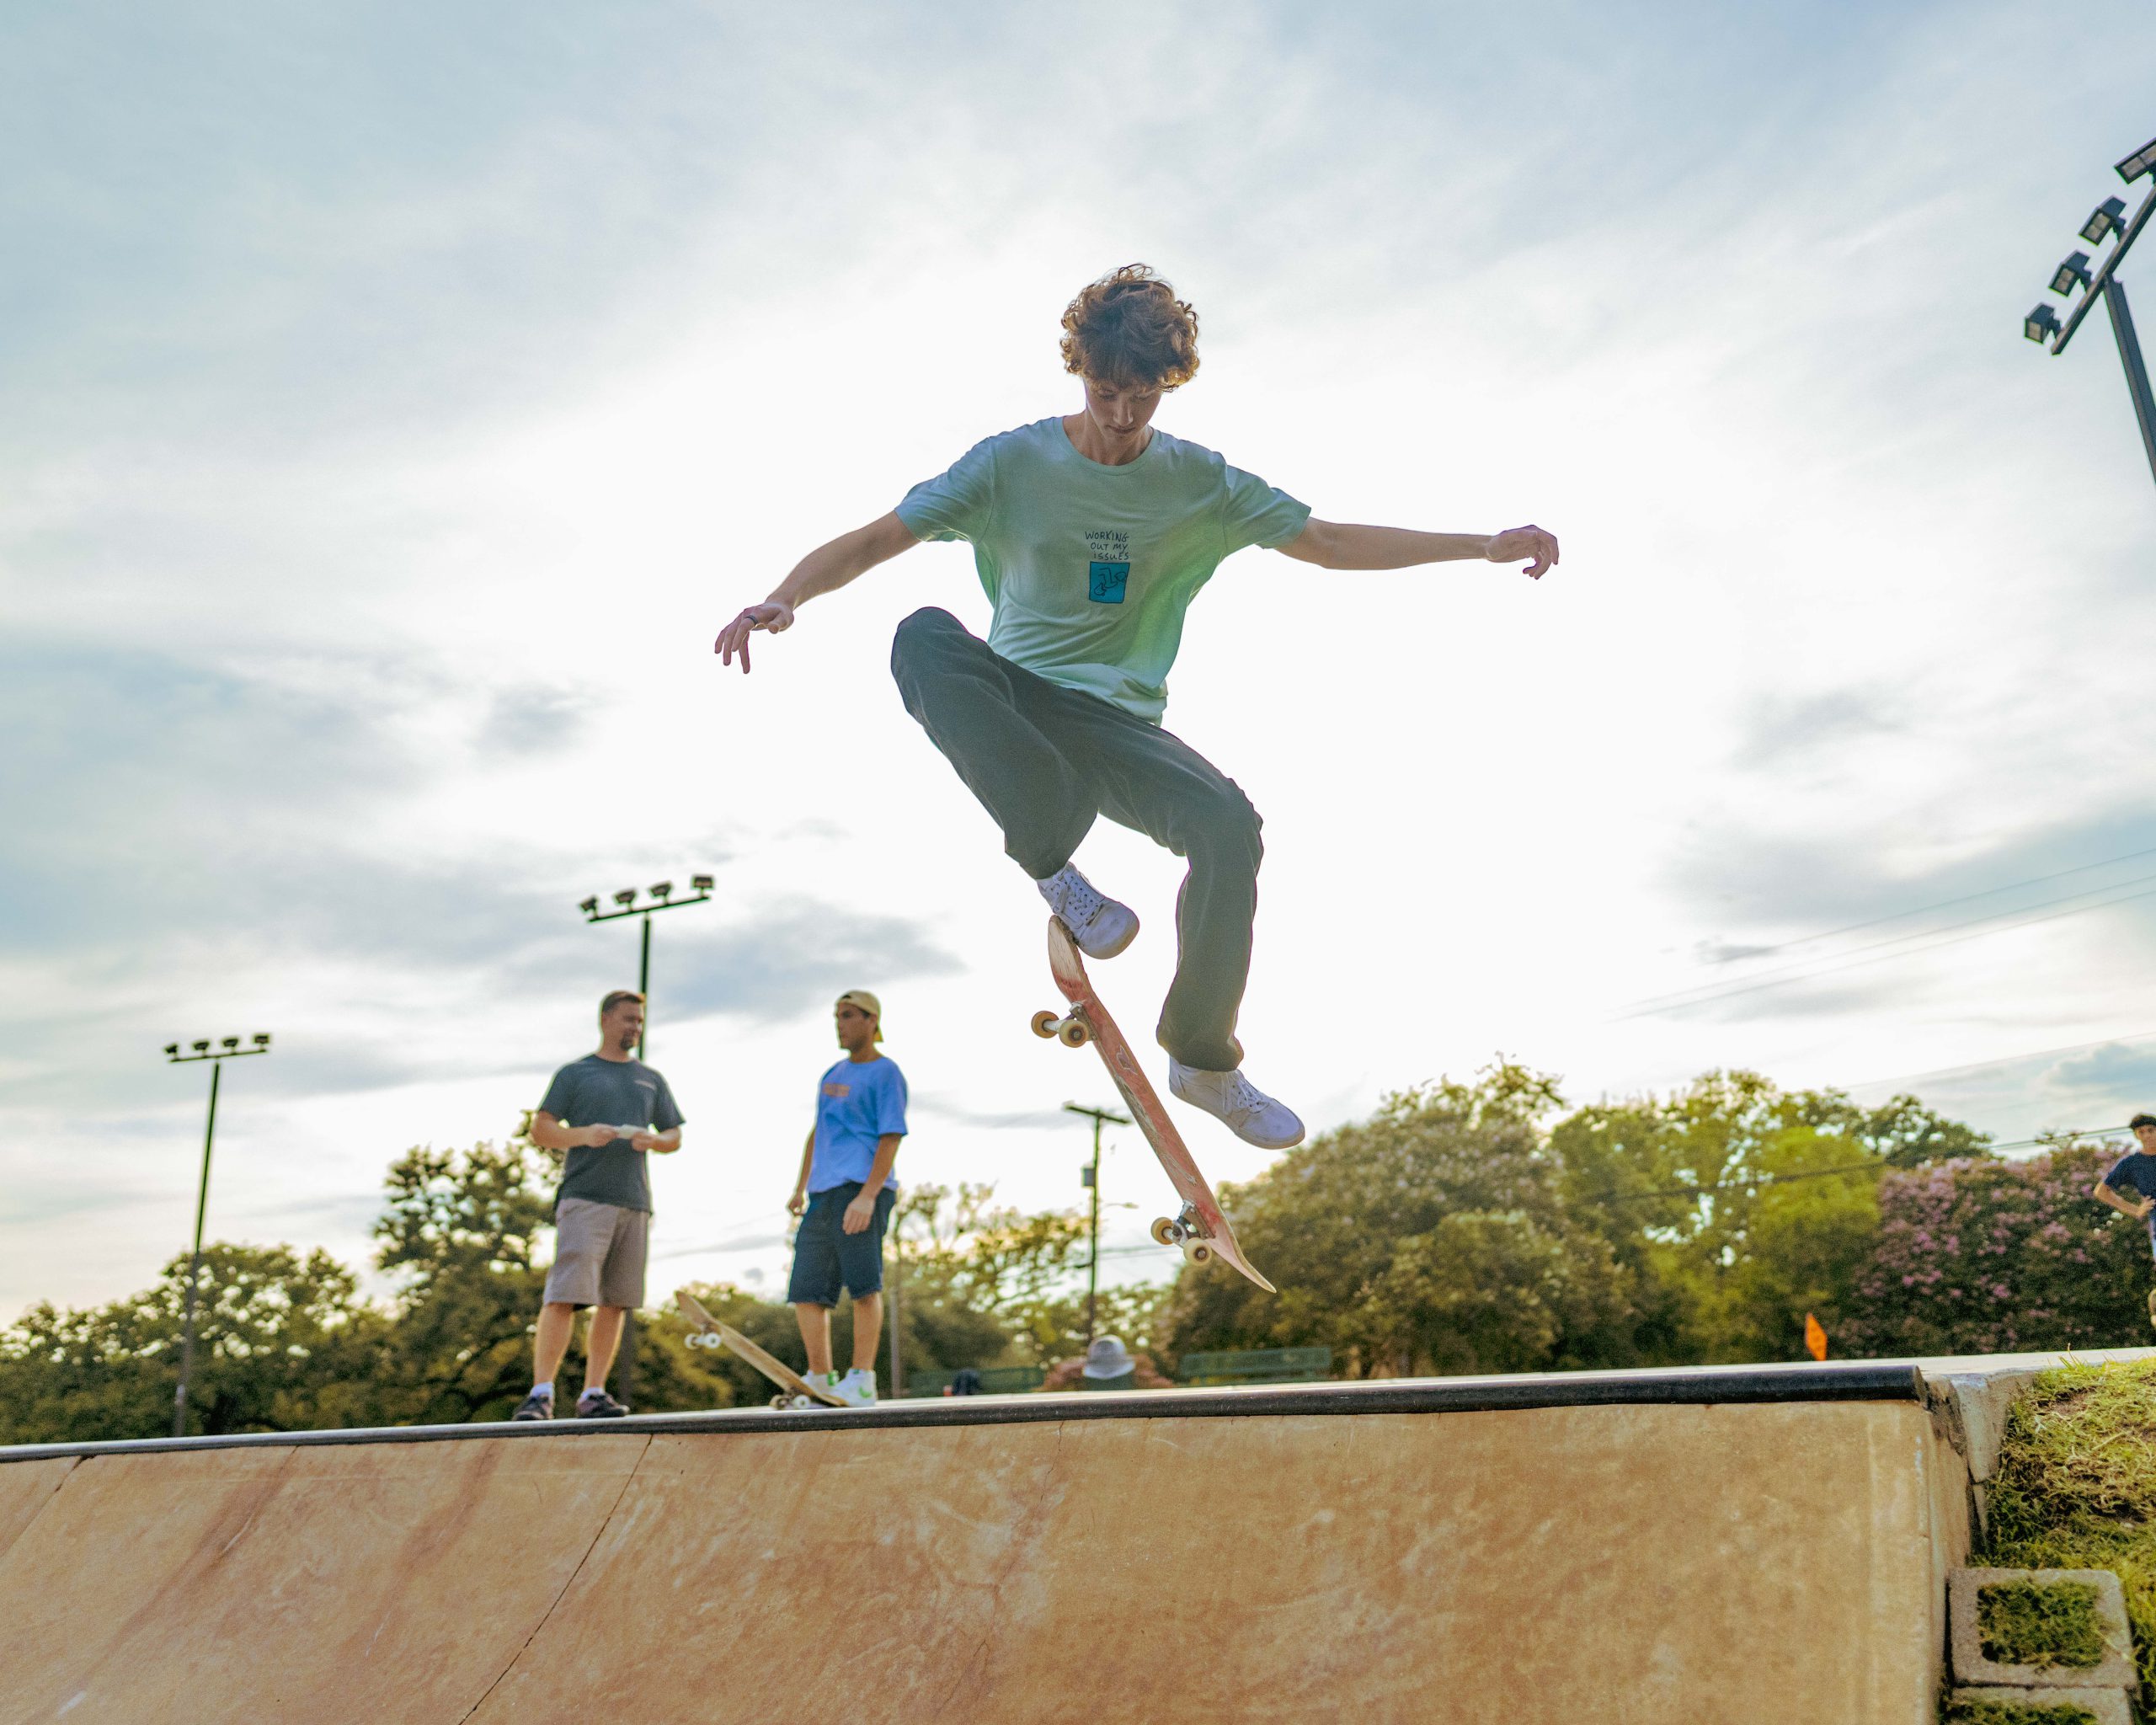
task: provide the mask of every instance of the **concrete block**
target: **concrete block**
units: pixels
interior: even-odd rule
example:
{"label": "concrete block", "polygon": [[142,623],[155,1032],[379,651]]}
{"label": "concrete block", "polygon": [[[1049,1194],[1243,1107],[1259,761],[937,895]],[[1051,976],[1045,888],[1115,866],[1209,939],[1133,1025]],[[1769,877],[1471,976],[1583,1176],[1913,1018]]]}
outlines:
{"label": "concrete block", "polygon": [[2100,1725],[2134,1725],[2126,1691],[2117,1689],[1967,1687],[1953,1690],[1950,1701],[1959,1704],[2002,1703],[2035,1708],[2060,1708],[2072,1703],[2084,1709]]}
{"label": "concrete block", "polygon": [[[2046,1690],[2089,1689],[2127,1690],[2137,1682],[2121,1588],[2117,1576],[2107,1570],[2031,1570],[1969,1567],[1951,1571],[1948,1583],[1950,1648],[1953,1676],[1962,1685]],[[1997,1663],[1983,1657],[1977,1611],[1980,1590],[1988,1585],[2027,1580],[2041,1584],[2084,1583],[2097,1589],[2095,1605],[2106,1651],[2101,1662],[2094,1668],[2051,1668]]]}
{"label": "concrete block", "polygon": [[1952,1374],[1931,1383],[1933,1395],[1944,1402],[1957,1445],[1967,1460],[1972,1481],[1980,1486],[1988,1483],[1996,1471],[2008,1415],[2013,1403],[2038,1375],[2035,1370],[2009,1370],[1983,1373]]}

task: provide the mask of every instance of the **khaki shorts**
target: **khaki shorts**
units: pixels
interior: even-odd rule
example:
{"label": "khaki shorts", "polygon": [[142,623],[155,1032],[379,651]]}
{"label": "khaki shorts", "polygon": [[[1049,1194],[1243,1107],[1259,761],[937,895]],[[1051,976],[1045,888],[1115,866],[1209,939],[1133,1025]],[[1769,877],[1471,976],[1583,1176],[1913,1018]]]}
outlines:
{"label": "khaki shorts", "polygon": [[557,1254],[545,1285],[543,1300],[550,1303],[638,1308],[644,1303],[649,1213],[587,1199],[566,1198],[560,1200],[556,1210]]}

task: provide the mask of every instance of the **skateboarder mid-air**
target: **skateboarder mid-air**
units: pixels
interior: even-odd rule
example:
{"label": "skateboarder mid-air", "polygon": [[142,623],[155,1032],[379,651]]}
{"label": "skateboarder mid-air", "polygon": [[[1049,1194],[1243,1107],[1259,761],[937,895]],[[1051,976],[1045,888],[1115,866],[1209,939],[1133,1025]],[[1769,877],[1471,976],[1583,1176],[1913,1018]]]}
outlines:
{"label": "skateboarder mid-air", "polygon": [[1204,448],[1151,427],[1161,398],[1197,372],[1197,313],[1146,266],[1130,264],[1091,285],[1065,311],[1062,357],[1084,386],[1081,409],[986,439],[942,474],[914,487],[893,511],[809,553],[762,603],[748,606],[719,633],[714,651],[749,670],[750,634],[790,628],[799,606],[926,540],[968,540],[994,615],[985,643],[940,608],[918,610],[899,626],[891,664],[905,705],[1004,831],[1007,849],[1089,957],[1120,953],[1139,932],[1134,911],[1095,889],[1070,860],[1097,814],[1146,834],[1189,862],[1177,905],[1179,963],[1157,1026],[1174,1095],[1214,1114],[1252,1146],[1281,1149],[1301,1141],[1303,1122],[1246,1078],[1235,1025],[1248,972],[1261,848],[1259,817],[1235,783],[1160,724],[1186,608],[1224,558],[1258,545],[1327,569],[1388,569],[1461,558],[1524,563],[1537,579],[1559,560],[1556,537],[1534,525],[1491,535],[1428,532],[1318,521],[1306,505]]}

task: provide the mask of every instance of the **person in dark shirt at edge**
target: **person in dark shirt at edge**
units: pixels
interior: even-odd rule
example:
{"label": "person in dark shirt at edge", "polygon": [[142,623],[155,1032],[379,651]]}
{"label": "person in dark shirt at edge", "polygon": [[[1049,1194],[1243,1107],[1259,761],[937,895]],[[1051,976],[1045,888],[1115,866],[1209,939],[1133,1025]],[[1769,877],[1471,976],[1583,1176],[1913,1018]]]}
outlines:
{"label": "person in dark shirt at edge", "polygon": [[629,1410],[605,1388],[628,1311],[643,1304],[651,1206],[647,1153],[678,1151],[683,1119],[664,1077],[635,1057],[645,1020],[643,995],[626,989],[608,994],[600,1006],[600,1040],[597,1051],[558,1071],[531,1124],[530,1136],[542,1147],[568,1152],[556,1202],[557,1252],[545,1285],[535,1338],[535,1383],[511,1418],[520,1421],[554,1418],[553,1380],[568,1348],[577,1307],[594,1307],[587,1338],[586,1381],[574,1409],[579,1418],[619,1417]]}
{"label": "person in dark shirt at edge", "polygon": [[[2137,1114],[2128,1124],[2138,1141],[2137,1147],[2120,1158],[2094,1188],[2094,1196],[2106,1206],[2148,1226],[2153,1253],[2156,1253],[2156,1114]],[[2151,1324],[2156,1327],[2156,1285],[2152,1287],[2148,1299]]]}

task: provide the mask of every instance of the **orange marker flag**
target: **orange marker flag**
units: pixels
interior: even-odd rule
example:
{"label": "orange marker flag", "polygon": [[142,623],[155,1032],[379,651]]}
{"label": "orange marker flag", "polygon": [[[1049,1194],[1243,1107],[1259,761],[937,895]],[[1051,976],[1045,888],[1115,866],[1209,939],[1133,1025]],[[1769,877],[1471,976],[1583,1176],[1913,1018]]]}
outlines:
{"label": "orange marker flag", "polygon": [[1805,1343],[1807,1352],[1817,1360],[1825,1361],[1828,1352],[1828,1339],[1826,1332],[1812,1313],[1807,1312],[1805,1320]]}

